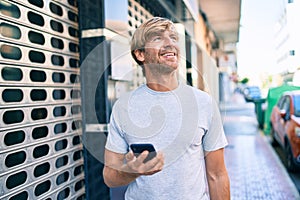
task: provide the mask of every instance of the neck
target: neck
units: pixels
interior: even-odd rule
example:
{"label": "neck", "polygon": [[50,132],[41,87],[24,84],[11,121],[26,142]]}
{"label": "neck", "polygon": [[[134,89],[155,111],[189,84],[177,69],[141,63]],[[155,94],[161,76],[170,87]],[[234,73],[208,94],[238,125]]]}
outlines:
{"label": "neck", "polygon": [[177,75],[175,70],[174,73],[172,73],[167,75],[153,76],[149,75],[147,76],[146,74],[146,78],[147,86],[151,89],[157,91],[162,91],[162,92],[166,91],[170,91],[176,89],[178,86],[178,80]]}

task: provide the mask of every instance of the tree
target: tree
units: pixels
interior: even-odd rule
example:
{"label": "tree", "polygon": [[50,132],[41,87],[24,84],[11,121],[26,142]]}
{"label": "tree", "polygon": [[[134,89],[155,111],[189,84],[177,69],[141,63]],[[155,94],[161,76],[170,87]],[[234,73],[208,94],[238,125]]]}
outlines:
{"label": "tree", "polygon": [[243,78],[241,81],[240,79],[240,83],[245,84],[247,84],[249,81],[250,80],[246,77],[247,78]]}

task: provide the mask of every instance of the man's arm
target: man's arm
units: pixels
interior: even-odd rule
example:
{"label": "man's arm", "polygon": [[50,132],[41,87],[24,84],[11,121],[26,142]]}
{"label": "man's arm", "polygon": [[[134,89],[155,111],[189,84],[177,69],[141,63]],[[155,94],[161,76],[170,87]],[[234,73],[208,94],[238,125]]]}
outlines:
{"label": "man's arm", "polygon": [[224,148],[222,148],[215,151],[207,152],[206,153],[205,161],[206,163],[206,171],[209,188],[210,198],[213,200],[229,200],[230,198],[230,186],[229,177],[226,168],[224,160]]}
{"label": "man's arm", "polygon": [[105,164],[103,172],[104,181],[108,187],[115,187],[127,185],[133,181],[137,178],[142,175],[151,175],[158,172],[162,170],[164,163],[164,159],[162,153],[158,152],[156,157],[145,163],[142,163],[147,156],[149,152],[145,151],[140,155],[136,158],[131,150],[127,155],[120,154],[110,151],[106,149],[105,152]]}

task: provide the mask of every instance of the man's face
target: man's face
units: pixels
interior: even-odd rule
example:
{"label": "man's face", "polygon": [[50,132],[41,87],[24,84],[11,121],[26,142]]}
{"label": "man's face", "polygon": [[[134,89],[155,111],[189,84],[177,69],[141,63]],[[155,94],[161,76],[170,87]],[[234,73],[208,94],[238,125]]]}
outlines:
{"label": "man's face", "polygon": [[168,30],[163,31],[165,32],[159,32],[151,35],[147,42],[146,41],[144,52],[144,65],[149,67],[149,70],[155,70],[160,73],[169,73],[177,69],[179,65],[179,55],[178,36],[175,31]]}

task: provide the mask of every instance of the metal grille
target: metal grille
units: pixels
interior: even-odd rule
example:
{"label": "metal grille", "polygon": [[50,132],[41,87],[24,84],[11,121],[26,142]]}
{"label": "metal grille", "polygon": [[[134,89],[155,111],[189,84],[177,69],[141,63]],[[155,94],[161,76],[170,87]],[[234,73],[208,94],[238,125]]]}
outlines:
{"label": "metal grille", "polygon": [[[134,0],[129,0],[128,3],[128,16],[129,30],[132,31],[133,31],[145,21],[150,18],[153,17],[148,11],[137,2]],[[131,31],[130,36],[132,33]]]}
{"label": "metal grille", "polygon": [[[148,19],[154,16],[149,12],[137,2],[134,0],[128,0],[128,20],[129,34],[131,37],[135,29]],[[145,81],[141,67],[134,63],[134,70],[133,75],[132,88],[135,88],[144,83],[145,83]]]}
{"label": "metal grille", "polygon": [[1,30],[0,45],[1,52],[0,57],[0,157],[2,161],[0,165],[0,199],[85,199],[83,162],[81,136],[81,98],[79,78],[79,57],[78,12],[76,0],[0,0],[0,26]]}

